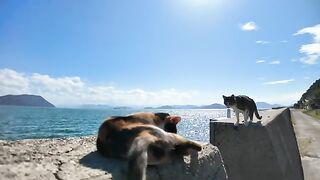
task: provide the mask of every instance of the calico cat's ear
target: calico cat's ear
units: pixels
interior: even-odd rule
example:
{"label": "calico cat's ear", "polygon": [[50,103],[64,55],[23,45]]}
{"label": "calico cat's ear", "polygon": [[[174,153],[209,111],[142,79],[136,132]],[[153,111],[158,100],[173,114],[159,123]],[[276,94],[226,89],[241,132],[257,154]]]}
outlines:
{"label": "calico cat's ear", "polygon": [[223,98],[224,99],[227,97],[223,95],[222,94]]}
{"label": "calico cat's ear", "polygon": [[179,116],[167,116],[166,119],[167,122],[176,124],[181,121],[181,117]]}

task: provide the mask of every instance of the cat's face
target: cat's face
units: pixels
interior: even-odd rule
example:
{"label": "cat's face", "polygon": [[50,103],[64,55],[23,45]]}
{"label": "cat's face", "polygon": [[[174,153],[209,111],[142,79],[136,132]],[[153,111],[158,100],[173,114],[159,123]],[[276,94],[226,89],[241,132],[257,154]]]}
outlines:
{"label": "cat's face", "polygon": [[233,94],[230,96],[224,96],[223,94],[224,104],[225,104],[227,108],[231,108],[229,107],[236,105],[235,97]]}

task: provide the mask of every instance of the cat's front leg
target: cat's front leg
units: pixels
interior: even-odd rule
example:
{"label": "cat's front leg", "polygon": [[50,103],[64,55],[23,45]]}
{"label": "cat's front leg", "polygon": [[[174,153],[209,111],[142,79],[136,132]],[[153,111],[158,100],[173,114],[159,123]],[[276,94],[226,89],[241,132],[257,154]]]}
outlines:
{"label": "cat's front leg", "polygon": [[248,111],[246,111],[242,114],[244,114],[244,122],[245,126],[248,126],[249,124],[248,120],[249,116],[249,115]]}
{"label": "cat's front leg", "polygon": [[235,111],[237,120],[236,121],[234,124],[234,126],[238,126],[239,124],[239,111]]}

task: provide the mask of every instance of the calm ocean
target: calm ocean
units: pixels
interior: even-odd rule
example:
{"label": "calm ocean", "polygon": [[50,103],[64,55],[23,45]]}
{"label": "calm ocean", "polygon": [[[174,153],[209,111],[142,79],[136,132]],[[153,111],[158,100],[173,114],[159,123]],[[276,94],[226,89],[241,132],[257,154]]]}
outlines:
{"label": "calm ocean", "polygon": [[142,109],[111,109],[106,110],[94,109],[78,109],[56,108],[21,107],[15,106],[0,106],[0,139],[5,140],[30,139],[37,138],[56,138],[95,135],[100,125],[106,117],[118,115],[126,115],[133,112],[146,111],[163,112],[167,112],[171,114],[182,116],[182,120],[178,125],[178,133],[190,139],[209,142],[209,119],[222,117],[226,116],[226,109],[221,109],[217,110],[213,109],[189,109],[191,110],[179,109],[176,110],[168,109],[146,110]]}

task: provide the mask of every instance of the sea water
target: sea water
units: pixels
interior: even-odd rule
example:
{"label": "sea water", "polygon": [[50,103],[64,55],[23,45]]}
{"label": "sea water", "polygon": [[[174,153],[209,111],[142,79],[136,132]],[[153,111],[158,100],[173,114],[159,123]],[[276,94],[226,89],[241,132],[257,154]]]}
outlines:
{"label": "sea water", "polygon": [[177,126],[179,134],[190,139],[207,142],[209,141],[209,120],[226,116],[226,109],[147,109],[81,109],[59,108],[22,107],[16,106],[0,106],[0,139],[5,140],[30,139],[39,138],[57,138],[96,135],[98,129],[100,125],[107,117],[111,116],[126,115],[135,112],[147,111],[158,112],[166,112],[174,115],[178,115],[182,117],[182,119]]}

